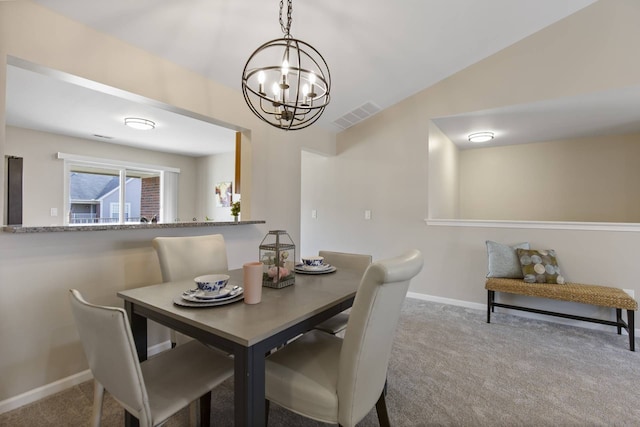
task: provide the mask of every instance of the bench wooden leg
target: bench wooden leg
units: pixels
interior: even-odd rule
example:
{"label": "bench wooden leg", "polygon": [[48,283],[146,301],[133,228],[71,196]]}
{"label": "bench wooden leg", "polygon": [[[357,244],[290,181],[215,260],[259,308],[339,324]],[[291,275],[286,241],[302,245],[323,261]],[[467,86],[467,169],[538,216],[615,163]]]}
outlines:
{"label": "bench wooden leg", "polygon": [[630,349],[631,351],[635,351],[635,333],[634,314],[634,310],[627,310],[627,321],[628,331],[630,343]]}

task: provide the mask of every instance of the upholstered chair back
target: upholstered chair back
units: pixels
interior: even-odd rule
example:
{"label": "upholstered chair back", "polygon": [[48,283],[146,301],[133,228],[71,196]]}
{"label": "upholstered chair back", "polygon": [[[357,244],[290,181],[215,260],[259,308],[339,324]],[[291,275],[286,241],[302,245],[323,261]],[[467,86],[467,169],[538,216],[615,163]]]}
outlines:
{"label": "upholstered chair back", "polygon": [[344,426],[353,426],[366,415],[376,403],[384,388],[394,335],[398,324],[402,305],[409,287],[410,280],[420,272],[423,266],[423,255],[417,250],[411,250],[400,256],[371,264],[365,272],[357,292],[350,315],[340,355],[338,383],[337,387],[339,404],[338,417],[339,423]]}
{"label": "upholstered chair back", "polygon": [[140,421],[140,425],[145,426],[151,424],[151,411],[145,385],[133,339],[125,311],[119,308],[98,306],[86,302],[77,290],[70,290],[70,299],[72,311],[75,318],[80,337],[89,365],[94,377],[120,404]]}
{"label": "upholstered chair back", "polygon": [[348,253],[320,250],[318,255],[324,257],[324,262],[339,268],[354,270],[364,273],[367,268],[372,262],[372,255]]}
{"label": "upholstered chair back", "polygon": [[201,275],[216,273],[226,273],[228,269],[228,262],[225,241],[221,234],[212,235],[177,237],[157,237],[153,239],[152,243],[158,255],[162,276],[162,280],[166,282],[194,278]]}

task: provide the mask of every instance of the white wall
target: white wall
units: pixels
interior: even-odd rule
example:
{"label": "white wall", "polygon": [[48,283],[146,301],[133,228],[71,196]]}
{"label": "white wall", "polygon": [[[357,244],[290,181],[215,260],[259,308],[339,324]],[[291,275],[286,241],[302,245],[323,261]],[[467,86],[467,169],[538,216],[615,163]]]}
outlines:
{"label": "white wall", "polygon": [[[89,300],[101,303],[122,304],[115,295],[118,290],[156,283],[160,280],[159,266],[149,241],[157,235],[186,235],[222,233],[227,244],[230,268],[238,268],[245,262],[256,259],[258,245],[269,229],[287,229],[296,243],[300,238],[300,154],[303,147],[326,153],[335,152],[335,136],[317,127],[286,133],[267,126],[254,117],[246,105],[239,88],[230,89],[162,59],[51,12],[31,2],[0,2],[0,154],[4,155],[7,149],[4,124],[6,65],[8,55],[114,87],[243,128],[243,157],[251,158],[251,171],[243,171],[243,194],[250,192],[251,218],[266,220],[266,225],[191,229],[25,234],[0,233],[0,343],[0,406],[8,399],[87,369],[67,302],[68,288],[80,288]],[[156,344],[167,337],[162,330],[151,329],[150,345]],[[0,191],[0,209],[4,210],[5,185]],[[4,177],[4,161],[0,173]]]}

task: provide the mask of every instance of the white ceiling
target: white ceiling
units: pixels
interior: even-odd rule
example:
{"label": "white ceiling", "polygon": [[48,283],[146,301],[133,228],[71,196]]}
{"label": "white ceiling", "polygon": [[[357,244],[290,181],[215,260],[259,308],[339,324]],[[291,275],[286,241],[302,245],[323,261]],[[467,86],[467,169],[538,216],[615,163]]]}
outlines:
{"label": "white ceiling", "polygon": [[[618,134],[640,133],[640,87],[628,87],[621,89],[578,96],[543,101],[529,104],[517,105],[438,118],[432,120],[449,139],[461,149],[476,148],[488,145],[498,146]],[[495,139],[487,143],[470,143],[467,138],[471,133],[489,131],[494,133]]]}
{"label": "white ceiling", "polygon": [[[383,2],[379,0],[294,0],[292,35],[311,44],[320,51],[330,66],[332,81],[332,99],[318,125],[333,131],[341,130],[333,122],[358,107],[370,103],[384,109],[489,56],[594,2],[589,0],[400,0]],[[261,44],[282,35],[278,20],[278,0],[272,0],[121,0],[99,1],[75,0],[33,0],[38,3],[68,17],[172,61],[240,92],[241,73],[247,58]],[[103,117],[117,114],[112,111],[99,113]]]}
{"label": "white ceiling", "polygon": [[[154,106],[142,99],[132,101],[133,95],[102,86],[66,75],[51,76],[9,64],[7,68],[7,100],[6,123],[14,126],[135,147],[198,157],[235,151],[235,131],[183,114],[178,114],[165,108]],[[124,125],[125,117],[143,118],[155,122],[155,129],[146,131],[133,129]],[[117,92],[116,96],[106,92]],[[85,86],[92,85],[96,90]]]}

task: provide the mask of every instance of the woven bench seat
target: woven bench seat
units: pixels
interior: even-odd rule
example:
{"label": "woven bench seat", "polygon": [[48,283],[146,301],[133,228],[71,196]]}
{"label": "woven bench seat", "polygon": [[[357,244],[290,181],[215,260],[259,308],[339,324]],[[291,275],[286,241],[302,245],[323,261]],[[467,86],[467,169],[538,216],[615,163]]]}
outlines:
{"label": "woven bench seat", "polygon": [[[498,278],[487,278],[485,288],[488,292],[487,323],[490,323],[490,316],[495,307],[500,307],[531,312],[548,315],[602,324],[616,326],[620,335],[623,327],[629,334],[631,351],[635,351],[634,324],[634,313],[638,308],[637,301],[621,289],[612,287],[574,283],[567,283],[562,285],[554,284],[528,283],[518,279]],[[587,304],[612,308],[616,310],[616,321],[611,321],[542,310],[508,304],[496,303],[495,298],[495,292],[500,292]],[[622,310],[627,310],[627,323],[622,318]]]}

